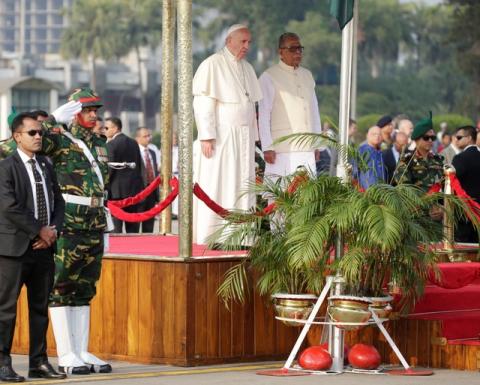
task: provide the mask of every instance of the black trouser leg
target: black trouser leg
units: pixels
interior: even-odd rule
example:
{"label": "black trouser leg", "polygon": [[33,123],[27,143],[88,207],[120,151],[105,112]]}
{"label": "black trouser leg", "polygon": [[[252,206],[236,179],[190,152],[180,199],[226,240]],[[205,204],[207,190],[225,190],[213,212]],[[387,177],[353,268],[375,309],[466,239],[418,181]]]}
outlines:
{"label": "black trouser leg", "polygon": [[35,367],[47,362],[48,358],[46,352],[47,348],[46,337],[48,325],[48,299],[53,286],[54,268],[53,253],[51,249],[32,251],[31,256],[27,257],[23,265],[23,281],[27,288],[29,316],[29,328],[30,344],[29,355],[30,367]]}

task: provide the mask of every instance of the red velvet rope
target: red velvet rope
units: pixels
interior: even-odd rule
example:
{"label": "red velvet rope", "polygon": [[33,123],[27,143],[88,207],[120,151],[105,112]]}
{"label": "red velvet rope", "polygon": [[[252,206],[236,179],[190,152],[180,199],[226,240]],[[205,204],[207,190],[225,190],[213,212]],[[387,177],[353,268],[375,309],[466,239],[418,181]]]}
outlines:
{"label": "red velvet rope", "polygon": [[463,199],[465,202],[470,208],[478,220],[480,220],[480,204],[475,201],[472,197],[470,197],[462,187],[460,183],[460,182],[455,174],[450,174],[450,181],[452,188],[456,195]]}
{"label": "red velvet rope", "polygon": [[[121,209],[127,205],[119,207],[115,202],[120,202],[118,201],[109,201],[108,206],[113,216],[121,220],[129,222],[141,222],[152,218],[157,215],[161,212],[172,203],[178,194],[179,184],[178,179],[174,177],[170,181],[170,185],[172,188],[172,190],[168,196],[163,201],[158,203],[152,208],[144,212],[136,213],[128,213]],[[145,193],[152,185],[155,181],[155,180],[144,190],[138,194],[134,197],[123,200],[134,199],[138,196]],[[149,196],[146,193],[145,196]],[[141,199],[137,200],[141,202]]]}
{"label": "red velvet rope", "polygon": [[[194,195],[199,199],[203,201],[210,209],[223,218],[226,218],[233,213],[224,208],[210,198],[204,190],[196,182],[193,189]],[[290,185],[287,188],[287,192],[291,194],[291,193],[295,192],[300,184],[307,180],[307,175],[297,175],[292,181]],[[263,209],[252,214],[254,215],[259,216],[265,216],[271,214],[276,208],[275,202],[273,202]]]}
{"label": "red velvet rope", "polygon": [[441,183],[436,183],[432,185],[428,191],[427,194],[431,194],[440,192],[440,191],[442,187]]}
{"label": "red velvet rope", "polygon": [[122,208],[137,204],[144,200],[148,196],[156,189],[158,188],[161,182],[161,177],[157,176],[146,188],[134,196],[126,198],[122,200],[112,200],[108,202],[109,209],[111,205],[113,205],[119,208]]}

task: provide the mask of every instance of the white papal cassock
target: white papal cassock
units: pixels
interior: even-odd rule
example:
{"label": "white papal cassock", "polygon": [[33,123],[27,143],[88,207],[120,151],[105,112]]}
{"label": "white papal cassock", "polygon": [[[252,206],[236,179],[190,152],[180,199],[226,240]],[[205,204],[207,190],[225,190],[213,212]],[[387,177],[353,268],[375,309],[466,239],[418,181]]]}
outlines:
{"label": "white papal cassock", "polygon": [[321,133],[321,127],[320,117],[315,90],[315,82],[310,71],[302,67],[294,68],[279,60],[279,63],[266,70],[259,79],[261,86],[263,97],[259,104],[259,129],[262,151],[272,150],[276,151],[276,159],[273,164],[265,163],[265,175],[270,177],[287,175],[296,171],[297,167],[304,166],[315,173],[316,168],[314,151],[311,147],[307,148],[291,142],[283,142],[274,144],[275,140],[287,135],[297,133]]}
{"label": "white papal cassock", "polygon": [[[211,56],[201,63],[193,79],[194,111],[199,140],[194,143],[194,179],[209,196],[213,200],[225,208],[246,210],[255,204],[255,195],[245,193],[249,182],[255,182],[254,149],[258,133],[254,103],[261,99],[261,90],[255,73],[252,66],[244,60],[238,61],[226,47],[219,52]],[[193,200],[193,243],[205,244],[207,237],[219,228],[223,223],[222,219],[196,198]],[[211,158],[207,158],[201,153],[200,140],[216,139],[214,154]]]}

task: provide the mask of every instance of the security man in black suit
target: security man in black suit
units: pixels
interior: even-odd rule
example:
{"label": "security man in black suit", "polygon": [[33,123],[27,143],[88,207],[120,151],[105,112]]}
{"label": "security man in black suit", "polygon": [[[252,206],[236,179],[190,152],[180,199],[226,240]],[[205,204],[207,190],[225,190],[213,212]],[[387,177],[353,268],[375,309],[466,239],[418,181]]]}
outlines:
{"label": "security man in black suit", "polygon": [[48,325],[48,299],[53,284],[54,268],[53,253],[57,234],[61,229],[64,213],[64,201],[61,194],[51,164],[44,158],[35,154],[42,149],[42,131],[40,123],[36,120],[34,115],[27,113],[21,113],[13,120],[11,128],[13,136],[18,148],[11,156],[0,162],[0,351],[0,380],[6,382],[21,382],[26,380],[13,370],[10,355],[15,326],[17,302],[23,284],[27,286],[29,317],[29,335],[30,339],[29,360],[29,378],[63,379],[66,375],[57,373],[50,364],[46,352],[46,336]]}
{"label": "security man in black suit", "polygon": [[402,132],[396,132],[393,144],[389,149],[382,151],[384,162],[386,169],[387,173],[387,177],[386,182],[394,184],[393,177],[394,173],[399,160],[403,152],[405,151],[408,144],[408,138],[406,134]]}
{"label": "security man in black suit", "polygon": [[[109,162],[125,162],[130,163],[133,168],[127,167],[119,169],[109,167],[109,184],[107,187],[110,200],[118,200],[134,196],[143,190],[143,184],[141,170],[142,159],[137,142],[121,132],[122,128],[122,123],[120,119],[116,117],[110,117],[105,120],[106,135],[108,139],[107,145]],[[127,233],[138,233],[140,225],[138,222],[125,222],[125,229]],[[113,217],[116,233],[122,233],[123,227],[123,221]],[[126,212],[134,213],[139,211],[139,205],[134,205],[124,208]]]}
{"label": "security man in black suit", "polygon": [[[139,127],[136,131],[135,139],[138,144],[137,147],[138,148],[142,158],[141,167],[141,171],[144,187],[148,186],[158,175],[158,167],[154,151],[148,147],[151,142],[152,138],[151,130],[146,127]],[[159,191],[157,188],[153,193],[146,197],[146,198],[140,205],[140,211],[146,211],[154,207],[159,200]],[[142,226],[142,233],[153,233],[155,218],[151,218],[151,219],[141,222]]]}
{"label": "security man in black suit", "polygon": [[[474,199],[478,203],[480,203],[480,153],[479,149],[476,145],[477,133],[475,127],[471,126],[463,126],[456,131],[457,147],[464,150],[453,158],[452,164],[456,171],[456,175],[462,187],[468,195]],[[478,243],[479,239],[477,233],[469,220],[463,220],[459,222],[455,231],[455,239],[457,242]]]}

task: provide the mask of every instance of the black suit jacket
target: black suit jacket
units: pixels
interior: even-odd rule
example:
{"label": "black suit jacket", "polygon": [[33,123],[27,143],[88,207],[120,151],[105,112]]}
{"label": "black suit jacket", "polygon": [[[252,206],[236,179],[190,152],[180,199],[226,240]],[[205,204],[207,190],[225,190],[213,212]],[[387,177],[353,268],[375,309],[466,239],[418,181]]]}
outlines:
{"label": "black suit jacket", "polygon": [[393,152],[391,148],[388,149],[383,151],[383,158],[385,166],[387,173],[387,180],[386,178],[387,183],[391,183],[395,169],[396,169],[397,163],[394,156]]}
{"label": "black suit jacket", "polygon": [[468,195],[475,199],[478,202],[480,202],[480,152],[476,146],[473,146],[456,155],[453,159],[452,164],[456,169],[456,173],[461,185]]}
{"label": "black suit jacket", "polygon": [[[0,163],[0,255],[5,256],[17,257],[23,255],[27,249],[30,242],[36,238],[42,226],[40,222],[34,217],[34,201],[33,194],[27,171],[17,151]],[[37,161],[43,172],[46,182],[51,213],[50,218],[50,224],[56,226],[57,231],[61,232],[64,216],[64,210],[65,204],[56,180],[55,174],[52,167],[45,157],[37,156]]]}
{"label": "black suit jacket", "polygon": [[140,192],[143,188],[142,173],[141,175],[142,160],[137,141],[120,132],[113,140],[107,142],[108,158],[110,162],[134,162],[137,166],[133,169],[127,168],[118,170],[109,168],[109,184],[108,188],[109,194],[109,199],[117,200],[133,196]]}
{"label": "black suit jacket", "polygon": [[[155,153],[152,149],[148,149],[152,163],[152,164],[154,171],[154,176],[157,177],[159,173]],[[142,179],[144,187],[148,186],[146,173],[146,169],[143,160],[143,155],[140,156],[142,156],[141,163],[141,171]],[[152,195],[157,203],[159,200],[159,189],[156,189],[154,193],[152,193]],[[137,147],[138,149],[138,145],[137,143]]]}

